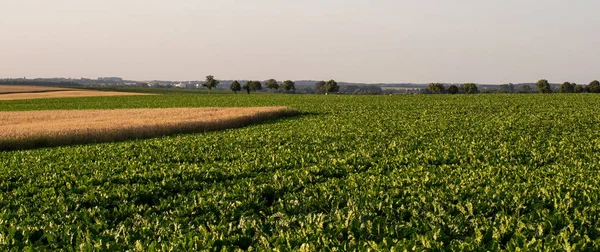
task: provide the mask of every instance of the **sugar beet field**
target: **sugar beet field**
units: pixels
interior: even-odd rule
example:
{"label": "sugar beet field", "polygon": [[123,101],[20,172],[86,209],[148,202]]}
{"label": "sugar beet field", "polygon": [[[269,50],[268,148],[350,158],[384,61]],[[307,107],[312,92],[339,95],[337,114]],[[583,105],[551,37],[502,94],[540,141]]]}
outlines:
{"label": "sugar beet field", "polygon": [[122,142],[0,152],[0,249],[128,250],[274,250],[368,250],[512,250],[519,248],[542,251],[553,250],[600,250],[600,96],[587,94],[515,95],[442,95],[388,96],[175,94],[155,96],[74,98],[27,101],[0,101],[0,111],[115,108],[245,106],[290,106],[302,114],[237,129]]}

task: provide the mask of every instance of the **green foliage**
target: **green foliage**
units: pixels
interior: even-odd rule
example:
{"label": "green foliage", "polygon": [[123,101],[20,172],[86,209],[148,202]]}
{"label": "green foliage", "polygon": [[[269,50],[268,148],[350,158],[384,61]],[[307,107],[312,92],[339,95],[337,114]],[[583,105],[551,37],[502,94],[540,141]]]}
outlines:
{"label": "green foliage", "polygon": [[585,87],[581,85],[576,85],[575,83],[574,92],[575,93],[581,93],[585,92]]}
{"label": "green foliage", "polygon": [[332,80],[327,81],[324,86],[325,92],[326,94],[331,93],[335,93],[339,92],[340,87],[339,86],[336,81],[332,79]]}
{"label": "green foliage", "polygon": [[176,88],[154,87],[146,88],[136,87],[114,86],[92,86],[90,87],[76,87],[79,89],[108,91],[125,92],[151,93],[156,94],[207,94],[226,93],[230,93],[225,90],[214,90],[210,91],[205,89],[187,88]]}
{"label": "green foliage", "polygon": [[263,90],[262,89],[262,85],[260,81],[247,81],[246,84],[243,85],[242,89],[246,90],[249,95],[251,91]]}
{"label": "green foliage", "polygon": [[457,94],[459,92],[459,88],[455,85],[451,85],[450,87],[449,85],[448,92],[450,94]]}
{"label": "green foliage", "polygon": [[519,93],[529,93],[533,92],[532,86],[531,88],[529,85],[522,85],[518,90]]}
{"label": "green foliage", "polygon": [[340,86],[339,94],[340,93],[344,94],[365,95],[374,95],[381,94],[384,92],[382,88],[377,86],[367,84],[365,85],[348,85]]}
{"label": "green foliage", "polygon": [[461,85],[461,89],[467,94],[474,94],[479,92],[478,87],[476,84],[472,83],[466,83]]}
{"label": "green foliage", "polygon": [[600,250],[600,188],[599,171],[600,119],[597,115],[600,97],[582,94],[441,96],[372,96],[266,95],[238,96],[233,94],[211,95],[179,95],[47,99],[24,101],[0,101],[0,110],[79,109],[167,107],[252,106],[290,106],[305,114],[301,117],[280,119],[259,125],[224,131],[141,140],[0,153],[0,247],[4,250],[73,250],[124,251],[128,250],[215,251],[254,250],[371,251],[596,251]]}
{"label": "green foliage", "polygon": [[261,90],[263,89],[262,85],[260,81],[251,81],[250,84],[250,88],[252,91],[256,91]]}
{"label": "green foliage", "polygon": [[429,91],[434,94],[439,94],[444,93],[445,89],[444,85],[439,83],[430,83],[428,87],[429,87]]}
{"label": "green foliage", "polygon": [[515,85],[512,83],[508,83],[510,84],[503,84],[499,86],[499,89],[501,93],[514,93],[515,89]]}
{"label": "green foliage", "polygon": [[240,84],[237,80],[235,80],[231,83],[230,88],[234,93],[238,93],[237,92],[242,90],[242,88]]}
{"label": "green foliage", "polygon": [[68,87],[82,87],[82,85],[76,82],[70,80],[58,79],[31,79],[15,78],[13,79],[0,79],[0,85],[22,85],[45,86]]}
{"label": "green foliage", "polygon": [[326,82],[324,81],[319,81],[315,83],[315,93],[319,94],[323,94],[326,93]]}
{"label": "green foliage", "polygon": [[252,83],[252,81],[247,81],[242,87],[242,89],[246,90],[249,95],[251,91],[251,87],[250,87]]}
{"label": "green foliage", "polygon": [[552,90],[549,83],[546,79],[540,79],[536,84],[537,87],[539,92],[542,93],[552,93]]}
{"label": "green foliage", "polygon": [[270,79],[265,82],[265,87],[270,90],[275,90],[279,89],[280,85],[278,83],[275,79]]}
{"label": "green foliage", "polygon": [[575,91],[575,87],[577,86],[574,82],[573,84],[569,82],[565,82],[560,86],[561,93],[574,93]]}
{"label": "green foliage", "polygon": [[593,80],[588,86],[588,92],[593,93],[600,93],[600,82],[597,80]]}
{"label": "green foliage", "polygon": [[282,83],[281,88],[282,88],[287,92],[294,91],[296,90],[294,81],[289,80],[287,80]]}
{"label": "green foliage", "polygon": [[206,76],[206,81],[201,85],[203,86],[210,90],[211,90],[216,87],[219,83],[219,81],[213,78],[215,77],[211,75],[207,75],[209,76]]}

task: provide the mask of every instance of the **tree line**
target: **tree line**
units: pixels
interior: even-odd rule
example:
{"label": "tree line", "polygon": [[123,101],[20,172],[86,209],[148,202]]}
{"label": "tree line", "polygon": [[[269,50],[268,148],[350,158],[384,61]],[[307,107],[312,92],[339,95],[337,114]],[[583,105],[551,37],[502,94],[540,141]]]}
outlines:
{"label": "tree line", "polygon": [[22,78],[24,79],[0,79],[0,85],[23,85],[52,86],[56,86],[60,87],[67,86],[71,86],[76,87],[81,86],[83,86],[78,83],[73,81],[59,79],[55,80],[43,79],[26,79]]}
{"label": "tree line", "polygon": [[[243,86],[239,81],[235,80],[230,84],[230,90],[237,94],[238,91],[245,90],[249,94],[256,91],[264,89],[260,81],[247,81]],[[277,90],[281,88],[287,92],[294,91],[295,89],[295,84],[292,80],[287,80],[280,84],[274,79],[270,79],[264,82],[266,88],[270,90]],[[215,88],[221,83],[213,77],[215,76],[210,75],[206,77],[206,81],[201,84],[202,86],[206,88],[210,91]]]}
{"label": "tree line", "polygon": [[460,86],[455,85],[451,85],[447,86],[443,84],[439,83],[433,83],[429,84],[428,89],[423,93],[442,94],[456,94],[461,93],[470,94],[474,94],[479,92],[478,86],[476,84],[472,83],[467,83],[459,85]]}
{"label": "tree line", "polygon": [[535,83],[540,93],[551,93],[555,91],[562,93],[600,93],[600,82],[597,80],[592,81],[587,85],[579,85],[575,83],[565,82],[561,84],[559,90],[553,90],[549,83],[546,79],[542,79]]}
{"label": "tree line", "polygon": [[[274,79],[270,79],[263,82],[257,81],[251,81],[253,80],[246,81],[246,83],[242,85],[239,81],[235,80],[230,84],[230,90],[237,94],[237,92],[244,90],[249,94],[263,89],[263,84],[271,92],[280,90],[287,93],[293,93],[296,89],[295,84],[296,83],[290,80],[286,80],[281,83]],[[332,93],[336,93],[340,91],[340,87],[336,81],[332,79],[328,81],[320,81],[315,84],[316,93],[321,93],[325,94]],[[209,92],[214,88],[215,88],[221,83],[211,75],[207,75],[205,81],[201,85],[209,90]]]}
{"label": "tree line", "polygon": [[[587,85],[579,85],[575,83],[565,82],[557,89],[553,89],[550,83],[545,79],[541,79],[536,84],[539,93],[551,93],[555,92],[560,93],[600,93],[600,82],[597,80],[592,81]],[[467,83],[460,85],[446,85],[439,83],[430,83],[426,89],[423,89],[421,93],[430,94],[456,94],[460,93],[469,94],[479,93],[481,91],[475,83]],[[515,89],[515,85],[511,84],[507,84],[499,85],[498,88],[492,91],[488,90],[484,92],[509,93],[530,93],[535,92],[529,85],[523,85],[517,90]]]}
{"label": "tree line", "polygon": [[[270,79],[263,82],[249,80],[242,85],[239,81],[235,80],[230,84],[230,90],[236,93],[243,90],[247,93],[255,92],[259,90],[263,90],[263,86],[271,92],[295,93],[296,89],[295,82],[288,80],[281,82],[274,79]],[[541,79],[536,84],[539,93],[551,93],[555,92],[564,93],[600,93],[600,82],[595,80],[586,85],[579,85],[575,83],[564,82],[558,89],[554,90],[549,82],[545,79]],[[459,85],[452,84],[448,85],[437,83],[430,83],[427,88],[422,89],[421,93],[428,94],[475,94],[483,91],[474,83],[466,83]],[[314,91],[318,94],[323,94],[336,93],[340,92],[340,87],[334,79],[327,81],[319,81],[314,84]],[[535,91],[531,87],[525,84],[520,86],[519,90],[515,90],[515,85],[511,84],[503,84],[493,91],[485,90],[483,92],[517,93],[530,93]],[[210,91],[221,83],[210,74],[201,85]]]}

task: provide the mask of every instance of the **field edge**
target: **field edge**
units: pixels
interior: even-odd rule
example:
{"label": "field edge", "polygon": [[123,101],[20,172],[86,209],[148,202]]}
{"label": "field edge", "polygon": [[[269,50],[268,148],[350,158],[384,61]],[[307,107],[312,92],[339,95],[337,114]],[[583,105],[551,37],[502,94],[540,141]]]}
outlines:
{"label": "field edge", "polygon": [[278,109],[270,111],[261,111],[231,118],[227,118],[216,121],[188,121],[173,123],[116,128],[109,130],[75,130],[64,134],[52,135],[38,135],[23,139],[0,139],[0,151],[11,151],[84,144],[91,144],[113,142],[161,137],[179,134],[201,133],[222,130],[239,128],[279,118],[291,117],[301,115],[297,110],[287,107],[282,107]]}

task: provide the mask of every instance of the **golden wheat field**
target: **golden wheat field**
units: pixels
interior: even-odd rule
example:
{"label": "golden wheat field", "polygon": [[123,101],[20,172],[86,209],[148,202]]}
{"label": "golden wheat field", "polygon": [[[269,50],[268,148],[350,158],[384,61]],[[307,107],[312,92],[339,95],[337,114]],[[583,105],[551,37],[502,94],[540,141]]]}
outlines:
{"label": "golden wheat field", "polygon": [[0,85],[0,100],[16,100],[29,99],[52,98],[77,97],[106,96],[150,95],[151,94],[123,92],[113,92],[90,90],[86,90],[66,88],[55,87],[33,86],[5,85]]}
{"label": "golden wheat field", "polygon": [[181,108],[147,109],[86,110],[19,111],[15,112],[0,112],[0,149],[13,149],[97,142],[106,142],[130,139],[155,137],[179,133],[186,133],[210,131],[239,127],[264,120],[294,113],[295,112],[285,107],[247,107],[245,108]]}

